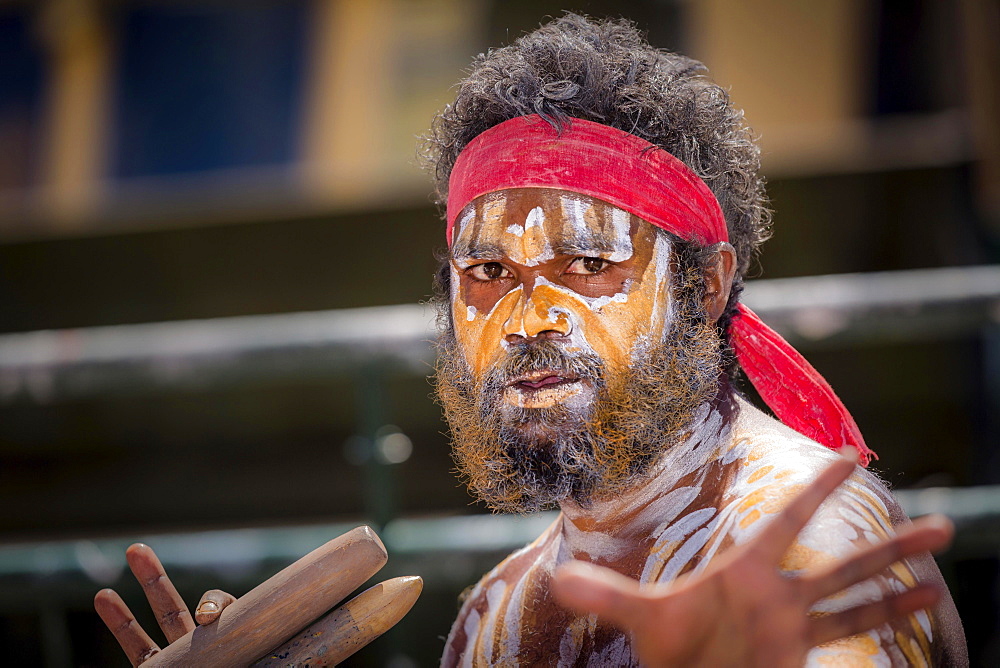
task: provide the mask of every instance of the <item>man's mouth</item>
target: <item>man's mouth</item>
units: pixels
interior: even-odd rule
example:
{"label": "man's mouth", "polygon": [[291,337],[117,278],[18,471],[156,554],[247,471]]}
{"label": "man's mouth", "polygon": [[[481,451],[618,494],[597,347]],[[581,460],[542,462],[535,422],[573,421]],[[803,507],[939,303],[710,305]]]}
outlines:
{"label": "man's mouth", "polygon": [[551,406],[579,393],[583,389],[584,383],[578,375],[551,369],[545,369],[529,372],[516,377],[505,387],[504,396],[506,401],[523,408],[538,408]]}
{"label": "man's mouth", "polygon": [[509,384],[511,386],[523,391],[531,391],[563,384],[579,382],[579,377],[573,374],[563,373],[547,370],[543,370],[521,375]]}

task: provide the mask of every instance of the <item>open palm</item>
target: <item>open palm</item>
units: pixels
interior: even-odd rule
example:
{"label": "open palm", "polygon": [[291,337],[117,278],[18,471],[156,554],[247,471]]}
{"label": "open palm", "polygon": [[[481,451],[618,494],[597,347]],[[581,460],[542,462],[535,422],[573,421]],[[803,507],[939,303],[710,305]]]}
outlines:
{"label": "open palm", "polygon": [[645,666],[801,666],[811,647],[869,630],[895,618],[935,604],[942,594],[934,585],[923,584],[873,603],[822,616],[808,614],[814,603],[876,575],[901,558],[947,546],[954,531],[949,520],[940,516],[922,518],[885,542],[871,546],[826,567],[794,578],[782,574],[778,566],[790,546],[822,503],[853,471],[854,464],[844,459],[831,465],[750,542],[729,550],[700,573],[687,575],[670,584],[645,586],[614,571],[578,561],[562,567],[554,576],[553,591],[560,602],[582,613],[594,613],[632,634],[634,646]]}

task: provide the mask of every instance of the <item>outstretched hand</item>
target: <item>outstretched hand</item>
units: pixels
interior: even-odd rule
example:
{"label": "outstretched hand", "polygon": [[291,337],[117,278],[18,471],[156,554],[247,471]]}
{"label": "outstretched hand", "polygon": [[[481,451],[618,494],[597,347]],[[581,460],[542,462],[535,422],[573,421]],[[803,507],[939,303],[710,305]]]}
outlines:
{"label": "outstretched hand", "polygon": [[[193,630],[196,622],[201,625],[213,623],[217,620],[223,609],[236,600],[232,595],[218,590],[207,591],[201,598],[193,618],[186,604],[167,576],[160,561],[152,549],[142,543],[135,543],[126,550],[126,559],[133,573],[143,590],[167,642],[171,643]],[[95,609],[121,646],[133,666],[138,666],[161,649],[137,622],[128,607],[116,591],[105,588],[95,596]]]}
{"label": "outstretched hand", "polygon": [[895,562],[912,555],[945,547],[953,536],[952,522],[940,515],[919,519],[888,541],[864,548],[850,557],[792,579],[778,570],[783,557],[820,505],[854,470],[854,463],[841,459],[826,469],[749,543],[733,548],[711,563],[703,573],[685,576],[669,584],[646,586],[611,570],[581,562],[570,563],[556,571],[552,586],[556,598],[564,605],[584,614],[594,613],[632,634],[635,649],[646,666],[801,666],[810,648],[836,639],[867,631],[893,619],[936,604],[942,594],[935,586],[923,584],[872,603],[829,615],[810,617],[809,610],[816,602],[876,575]]}

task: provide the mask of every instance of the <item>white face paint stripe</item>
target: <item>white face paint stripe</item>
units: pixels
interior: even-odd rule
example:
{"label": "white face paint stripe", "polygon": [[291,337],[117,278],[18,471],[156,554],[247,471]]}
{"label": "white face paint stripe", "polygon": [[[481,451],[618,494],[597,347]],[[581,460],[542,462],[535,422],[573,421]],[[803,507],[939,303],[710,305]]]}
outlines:
{"label": "white face paint stripe", "polygon": [[474,217],[476,213],[474,206],[469,205],[461,214],[453,230],[453,240],[462,233],[466,231],[467,225]]}
{"label": "white face paint stripe", "polygon": [[653,274],[656,285],[652,313],[657,313],[662,310],[661,299],[668,299],[661,338],[666,338],[672,328],[675,317],[675,303],[671,297],[670,290],[671,285],[669,279],[671,252],[671,240],[662,234],[658,233],[654,245],[654,255],[652,259],[653,266]]}
{"label": "white face paint stripe", "polygon": [[527,255],[527,249],[522,247],[522,253],[521,264],[532,267],[555,258],[550,241],[544,230],[545,214],[541,206],[533,208],[529,211],[525,219],[524,228],[524,234],[533,228],[538,228],[544,241],[544,245],[540,251],[535,255],[531,256]]}
{"label": "white face paint stripe", "polygon": [[454,304],[458,297],[460,289],[460,275],[456,267],[453,264],[450,269],[450,296],[452,304]]}
{"label": "white face paint stripe", "polygon": [[564,219],[569,222],[577,236],[583,236],[587,234],[587,230],[585,216],[585,203],[578,198],[570,197],[564,195],[560,197],[560,202]]}
{"label": "white face paint stripe", "polygon": [[611,208],[611,219],[615,234],[615,251],[607,258],[613,262],[621,262],[630,258],[634,253],[630,231],[631,214],[621,209],[615,208]]}
{"label": "white face paint stripe", "polygon": [[[614,250],[609,254],[600,254],[606,259],[613,262],[621,262],[633,257],[634,251],[631,235],[631,214],[623,210],[612,207],[608,207],[614,232]],[[575,236],[580,239],[586,239],[593,235],[594,231],[589,228],[586,217],[588,212],[593,207],[580,199],[564,195],[560,197],[560,202],[564,219],[572,228]]]}
{"label": "white face paint stripe", "polygon": [[541,227],[546,219],[542,207],[536,207],[531,209],[527,215],[525,220],[524,229],[527,230],[534,227]]}
{"label": "white face paint stripe", "polygon": [[570,297],[593,311],[613,301],[623,303],[628,301],[628,295],[624,293],[618,293],[612,296],[590,297],[580,294],[567,287],[556,284],[548,280],[542,276],[538,276],[535,280],[533,290],[539,286],[546,285]]}
{"label": "white face paint stripe", "polygon": [[628,295],[625,293],[616,293],[615,295],[607,296],[603,296],[595,298],[584,298],[590,300],[589,306],[592,310],[596,311],[613,302],[620,303],[626,303],[628,300]]}

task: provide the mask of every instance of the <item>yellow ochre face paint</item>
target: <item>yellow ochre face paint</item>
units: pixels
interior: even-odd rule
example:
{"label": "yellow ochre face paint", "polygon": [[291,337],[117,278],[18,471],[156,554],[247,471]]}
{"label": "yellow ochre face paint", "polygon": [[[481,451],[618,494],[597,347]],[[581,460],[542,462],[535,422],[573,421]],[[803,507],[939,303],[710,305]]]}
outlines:
{"label": "yellow ochre face paint", "polygon": [[[457,341],[474,376],[480,380],[510,346],[534,338],[545,338],[563,345],[567,353],[593,353],[602,359],[610,371],[627,368],[646,346],[662,337],[669,326],[670,241],[650,224],[608,203],[574,192],[543,188],[517,188],[488,194],[471,201],[458,216],[451,253],[451,295],[453,320]],[[505,401],[523,407],[546,407],[566,400],[580,391],[580,385],[541,371],[523,380],[526,385],[504,393]]]}

